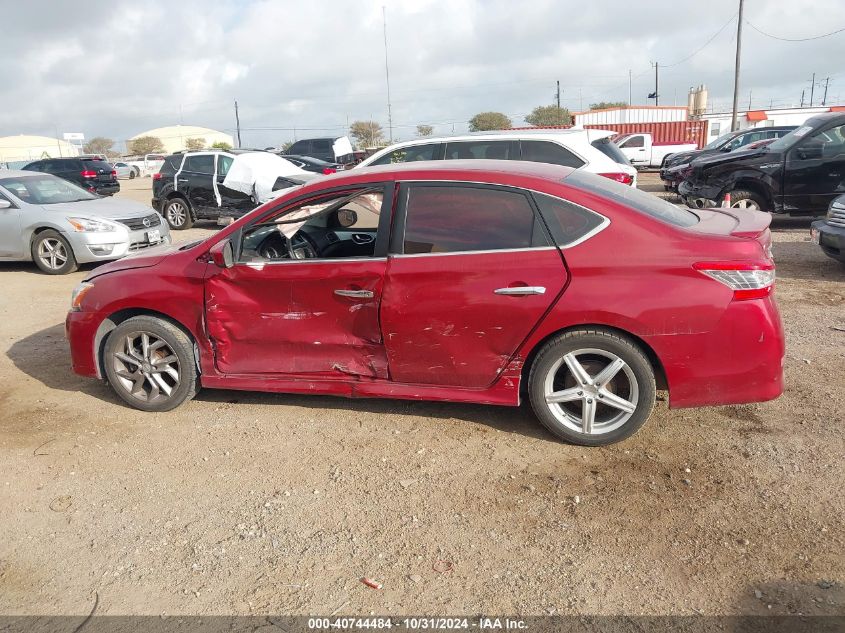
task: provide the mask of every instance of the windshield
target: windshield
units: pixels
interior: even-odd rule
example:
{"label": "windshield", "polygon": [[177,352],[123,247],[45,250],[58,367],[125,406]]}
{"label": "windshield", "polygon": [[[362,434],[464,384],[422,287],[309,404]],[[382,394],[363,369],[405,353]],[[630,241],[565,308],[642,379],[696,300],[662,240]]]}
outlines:
{"label": "windshield", "polygon": [[42,205],[92,200],[100,198],[65,180],[45,174],[44,175],[13,177],[0,179],[0,185],[24,203]]}
{"label": "windshield", "polygon": [[629,159],[621,150],[616,143],[612,142],[610,137],[606,137],[592,142],[591,145],[619,164],[631,166],[631,164]]}
{"label": "windshield", "polygon": [[803,125],[793,130],[784,136],[776,140],[768,146],[773,151],[782,151],[787,149],[809,134],[814,128],[809,125]]}
{"label": "windshield", "polygon": [[734,132],[729,132],[718,137],[714,140],[707,144],[703,149],[717,149],[724,145],[732,138],[737,134]]}

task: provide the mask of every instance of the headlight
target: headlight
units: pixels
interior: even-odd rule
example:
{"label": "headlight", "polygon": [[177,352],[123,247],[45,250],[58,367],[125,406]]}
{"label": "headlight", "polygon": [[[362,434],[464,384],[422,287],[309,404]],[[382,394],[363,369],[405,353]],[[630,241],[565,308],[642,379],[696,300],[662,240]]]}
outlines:
{"label": "headlight", "polygon": [[81,304],[82,300],[89,290],[90,291],[94,286],[94,284],[89,282],[80,282],[72,292],[71,305],[70,309],[72,312],[81,311]]}
{"label": "headlight", "polygon": [[108,222],[89,218],[69,217],[67,219],[76,232],[110,232],[115,230],[118,228],[115,224]]}

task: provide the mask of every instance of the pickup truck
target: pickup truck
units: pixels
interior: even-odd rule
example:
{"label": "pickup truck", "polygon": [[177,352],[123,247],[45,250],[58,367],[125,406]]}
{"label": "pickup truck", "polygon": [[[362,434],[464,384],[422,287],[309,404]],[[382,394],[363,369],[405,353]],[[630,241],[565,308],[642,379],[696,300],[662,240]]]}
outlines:
{"label": "pickup truck", "polygon": [[148,177],[158,172],[164,163],[165,156],[161,154],[147,154],[143,156],[137,156],[125,158],[121,160],[131,168],[134,172],[134,177]]}
{"label": "pickup truck", "polygon": [[801,126],[766,146],[701,157],[692,161],[677,190],[690,207],[719,206],[730,193],[730,206],[793,215],[823,215],[831,202],[845,190],[845,112],[832,112],[817,115],[809,119]]}
{"label": "pickup truck", "polygon": [[635,167],[660,167],[669,155],[679,152],[686,152],[699,149],[696,143],[681,144],[670,144],[654,143],[651,133],[632,133],[618,136],[613,139],[615,143]]}

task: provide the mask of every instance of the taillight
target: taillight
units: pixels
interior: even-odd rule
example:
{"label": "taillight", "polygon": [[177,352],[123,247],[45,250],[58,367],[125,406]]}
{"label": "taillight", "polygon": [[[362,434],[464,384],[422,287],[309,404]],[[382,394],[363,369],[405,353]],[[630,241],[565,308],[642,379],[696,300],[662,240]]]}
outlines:
{"label": "taillight", "polygon": [[632,175],[625,173],[617,172],[612,173],[603,173],[597,174],[608,178],[626,185],[632,185],[634,180]]}
{"label": "taillight", "polygon": [[161,179],[162,178],[162,174],[159,172],[156,173],[152,175],[152,180],[156,181]]}
{"label": "taillight", "polygon": [[117,173],[116,170],[112,170],[111,173],[112,176],[116,176]]}
{"label": "taillight", "polygon": [[322,174],[327,175],[335,173],[336,173],[336,169],[329,167],[327,167],[322,170]]}
{"label": "taillight", "polygon": [[80,174],[82,178],[94,178],[98,175],[96,171],[89,170],[85,170],[80,173]]}
{"label": "taillight", "polygon": [[773,264],[764,264],[733,262],[698,262],[693,265],[694,269],[732,289],[734,294],[734,300],[744,300],[764,298],[771,294],[775,280],[775,268]]}

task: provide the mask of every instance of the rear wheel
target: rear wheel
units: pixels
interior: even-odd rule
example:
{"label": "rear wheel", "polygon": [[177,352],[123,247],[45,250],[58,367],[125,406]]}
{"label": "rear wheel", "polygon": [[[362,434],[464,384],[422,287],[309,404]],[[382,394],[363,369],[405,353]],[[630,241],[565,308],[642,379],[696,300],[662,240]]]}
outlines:
{"label": "rear wheel", "polygon": [[738,208],[762,211],[766,207],[764,198],[758,193],[746,190],[736,190],[730,192],[731,199],[730,208]]}
{"label": "rear wheel", "polygon": [[33,260],[40,270],[48,274],[65,274],[73,272],[79,268],[72,249],[66,239],[57,231],[50,229],[38,233],[32,241],[31,254]]}
{"label": "rear wheel", "polygon": [[134,179],[136,175],[135,170],[133,169],[131,169],[129,173],[129,179]]}
{"label": "rear wheel", "polygon": [[193,398],[198,389],[198,376],[192,341],[183,331],[171,323],[157,317],[141,316],[127,319],[110,333],[104,349],[104,365],[109,384],[120,398],[133,407],[145,411],[168,411]]}
{"label": "rear wheel", "polygon": [[170,228],[174,230],[182,230],[190,228],[193,223],[190,210],[186,201],[181,198],[173,198],[166,202],[163,209],[163,214]]}
{"label": "rear wheel", "polygon": [[654,372],[649,361],[640,349],[626,338],[605,330],[577,330],[555,337],[538,354],[532,366],[529,379],[529,395],[532,406],[540,422],[559,438],[572,443],[589,446],[599,446],[617,442],[633,434],[645,423],[654,407],[656,389]]}

